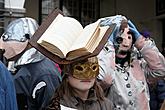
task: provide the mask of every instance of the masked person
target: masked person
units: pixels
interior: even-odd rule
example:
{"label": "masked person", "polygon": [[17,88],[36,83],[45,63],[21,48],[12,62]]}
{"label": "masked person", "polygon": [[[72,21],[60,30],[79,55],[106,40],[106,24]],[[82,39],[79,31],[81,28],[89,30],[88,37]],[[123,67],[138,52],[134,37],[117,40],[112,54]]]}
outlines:
{"label": "masked person", "polygon": [[[56,68],[56,64],[51,61],[40,53],[40,52],[33,48],[31,48],[27,41],[31,38],[38,26],[37,22],[34,19],[26,17],[27,18],[20,18],[13,21],[9,24],[6,30],[2,36],[0,42],[2,44],[2,48],[5,50],[4,57],[9,61],[8,66],[10,66],[10,61],[15,62],[11,64],[14,65],[13,70],[9,70],[13,72],[14,83],[16,88],[16,89],[18,105],[20,110],[28,109],[29,110],[39,110],[44,109],[48,105],[49,101],[58,85],[60,84],[60,74],[57,67]],[[23,101],[26,100],[25,102]]]}
{"label": "masked person", "polygon": [[[103,49],[98,56],[99,63],[100,67],[100,73],[98,77],[99,80],[101,80],[101,84],[103,84],[104,89],[106,97],[113,101],[113,102],[115,109],[126,110],[150,110],[149,105],[149,99],[148,88],[146,80],[156,80],[165,76],[165,60],[161,53],[160,53],[153,40],[147,39],[142,36],[131,21],[126,19],[126,17],[120,15],[116,15],[116,16],[105,18],[102,21],[102,26],[107,25],[109,25],[113,23],[116,23],[116,27],[110,37],[109,40]],[[146,61],[141,61],[137,56],[137,51],[134,51],[134,48],[138,49],[138,50],[144,59]]]}
{"label": "masked person", "polygon": [[64,65],[62,70],[64,73],[65,74],[63,78],[62,82],[60,86],[55,93],[55,94],[47,110],[72,110],[70,109],[77,110],[113,110],[112,107],[112,103],[111,101],[106,99],[101,88],[98,84],[96,80],[96,78],[99,72],[99,67],[97,59],[97,57],[92,57],[81,61],[76,62],[66,65]]}

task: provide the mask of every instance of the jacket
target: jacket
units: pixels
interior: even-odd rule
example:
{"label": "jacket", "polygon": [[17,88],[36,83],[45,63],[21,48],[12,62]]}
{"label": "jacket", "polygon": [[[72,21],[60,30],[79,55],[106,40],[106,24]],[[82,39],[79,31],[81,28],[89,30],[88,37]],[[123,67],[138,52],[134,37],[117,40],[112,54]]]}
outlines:
{"label": "jacket", "polygon": [[96,96],[95,90],[90,90],[88,99],[85,101],[84,101],[79,98],[75,96],[76,97],[72,96],[74,97],[68,97],[64,94],[63,98],[60,100],[60,104],[64,106],[78,110],[114,110],[112,109],[113,107],[112,102],[109,100],[105,98],[104,100],[100,101],[99,102]]}
{"label": "jacket", "polygon": [[14,84],[12,79],[11,74],[2,63],[1,61],[0,64],[0,109],[3,110],[18,110],[17,107],[16,94]]}
{"label": "jacket", "polygon": [[133,52],[130,61],[131,63],[126,62],[123,67],[119,64],[115,64],[115,50],[112,43],[108,42],[98,56],[100,68],[100,73],[98,79],[102,80],[103,81],[105,76],[108,75],[112,78],[112,82],[105,88],[104,86],[104,89],[106,89],[105,95],[111,100],[112,100],[116,109],[125,110],[150,110],[149,105],[149,98],[150,100],[147,83],[146,81],[150,79],[160,78],[165,76],[165,60],[164,58],[155,45],[154,41],[142,39],[140,37],[135,43],[136,47],[141,47],[140,52],[144,60],[138,59],[136,52],[138,51]]}
{"label": "jacket", "polygon": [[60,84],[60,80],[59,76],[60,74],[57,68],[54,63],[47,58],[46,57],[36,62],[31,63],[18,66],[17,68],[18,70],[14,77],[14,80],[17,94],[22,94],[27,97],[24,99],[27,99],[27,109],[30,110],[41,110],[45,108],[48,104],[56,89],[59,85]]}

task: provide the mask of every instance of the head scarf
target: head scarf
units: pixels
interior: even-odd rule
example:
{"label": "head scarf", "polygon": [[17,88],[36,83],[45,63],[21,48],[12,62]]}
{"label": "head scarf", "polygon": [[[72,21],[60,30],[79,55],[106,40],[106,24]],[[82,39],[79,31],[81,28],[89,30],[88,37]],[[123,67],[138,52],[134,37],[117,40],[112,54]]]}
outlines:
{"label": "head scarf", "polygon": [[[8,59],[9,59],[19,54],[24,51],[27,46],[28,42],[28,40],[32,37],[36,30],[37,30],[38,26],[37,22],[34,19],[27,17],[23,18],[20,18],[12,21],[7,27],[5,31],[1,37],[0,42],[2,48],[6,50],[5,51],[4,56]],[[29,63],[38,61],[42,59],[43,57],[36,49],[32,48],[28,50],[18,59],[17,64],[17,65],[21,65]]]}

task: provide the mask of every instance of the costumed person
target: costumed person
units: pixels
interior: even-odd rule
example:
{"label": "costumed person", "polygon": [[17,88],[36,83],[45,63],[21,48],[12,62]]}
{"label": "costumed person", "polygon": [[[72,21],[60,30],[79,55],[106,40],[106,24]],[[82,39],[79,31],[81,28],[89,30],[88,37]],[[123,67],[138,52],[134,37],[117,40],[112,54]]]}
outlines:
{"label": "costumed person", "polygon": [[[103,88],[105,92],[105,96],[112,100],[114,105],[115,109],[126,110],[150,110],[149,103],[149,99],[148,86],[146,80],[156,80],[165,76],[165,60],[162,54],[160,53],[153,40],[147,39],[140,34],[132,22],[125,17],[121,15],[115,15],[117,16],[108,17],[103,19],[101,24],[103,25],[101,26],[109,25],[115,22],[116,26],[107,43],[103,49],[98,56],[99,66],[100,64],[100,69],[98,79],[99,80],[101,85],[104,85]],[[135,48],[139,51],[143,58],[144,58],[145,62],[140,60],[137,56],[137,51],[136,52],[134,48]]]}
{"label": "costumed person", "polygon": [[[0,40],[1,40],[2,46],[5,50],[4,57],[9,61],[8,65],[11,72],[12,71],[14,75],[13,76],[15,87],[16,89],[18,106],[20,110],[40,110],[45,109],[45,108],[48,104],[54,92],[59,85],[60,83],[61,78],[60,73],[55,63],[50,60],[44,56],[38,51],[34,48],[32,48],[28,42],[28,41],[32,36],[38,27],[37,23],[34,19],[26,17],[24,18],[20,18],[10,22]],[[15,63],[10,63],[10,62],[14,62]],[[23,101],[26,100],[25,102]]]}
{"label": "costumed person", "polygon": [[[150,96],[150,110],[160,110],[160,109],[165,98],[165,80],[163,79],[159,79],[161,80],[158,80],[154,81],[156,80],[150,81],[152,80],[147,81],[148,83],[149,90]],[[143,31],[139,33],[147,39],[152,39],[149,31]],[[162,54],[163,56],[163,53]]]}
{"label": "costumed person", "polygon": [[97,57],[91,57],[83,60],[78,61],[70,64],[67,64],[63,65],[63,67],[62,71],[64,72],[64,76],[62,82],[60,86],[55,93],[54,97],[53,97],[51,102],[47,109],[48,110],[113,110],[113,106],[111,101],[105,98],[101,87],[99,85],[96,80],[97,75],[98,77],[99,71],[99,67]]}
{"label": "costumed person", "polygon": [[5,65],[0,61],[0,98],[1,96],[0,101],[0,109],[3,110],[18,110],[17,105],[16,94],[13,80],[11,74],[7,69]]}

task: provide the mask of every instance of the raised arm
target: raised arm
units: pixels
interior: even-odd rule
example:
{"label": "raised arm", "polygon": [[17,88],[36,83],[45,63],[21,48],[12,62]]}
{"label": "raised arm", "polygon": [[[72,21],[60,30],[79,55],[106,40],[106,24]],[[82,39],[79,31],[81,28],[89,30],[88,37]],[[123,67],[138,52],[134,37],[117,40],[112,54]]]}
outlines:
{"label": "raised arm", "polygon": [[136,28],[131,21],[128,21],[128,26],[129,24],[130,29],[134,34],[137,39],[135,43],[135,47],[139,49],[143,57],[146,62],[147,63],[142,63],[141,67],[142,66],[143,67],[145,74],[148,78],[160,78],[165,77],[165,59],[161,53],[156,46],[153,40],[151,39],[146,39],[140,35],[140,34]]}

